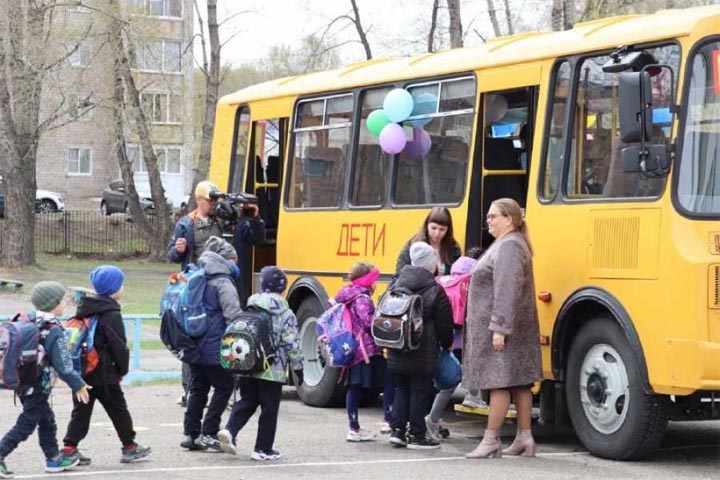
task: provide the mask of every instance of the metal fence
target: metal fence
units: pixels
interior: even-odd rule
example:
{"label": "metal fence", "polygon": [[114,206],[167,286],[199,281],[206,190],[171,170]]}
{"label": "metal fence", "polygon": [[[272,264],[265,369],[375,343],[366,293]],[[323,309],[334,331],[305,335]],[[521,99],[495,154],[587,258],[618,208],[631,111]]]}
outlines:
{"label": "metal fence", "polygon": [[[94,211],[66,211],[62,212],[35,215],[35,248],[37,252],[52,253],[75,254],[149,254],[149,249],[137,227],[131,220],[130,215],[120,214],[106,216]],[[0,219],[0,251],[2,251],[6,234],[6,223],[5,219]],[[155,221],[154,216],[148,216],[151,222]]]}

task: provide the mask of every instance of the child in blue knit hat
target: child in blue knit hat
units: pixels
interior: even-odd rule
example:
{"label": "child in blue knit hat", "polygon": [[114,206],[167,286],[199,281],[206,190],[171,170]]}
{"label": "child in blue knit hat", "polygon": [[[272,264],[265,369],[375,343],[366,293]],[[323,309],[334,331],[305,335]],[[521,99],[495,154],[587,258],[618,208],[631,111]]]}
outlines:
{"label": "child in blue knit hat", "polygon": [[120,463],[129,463],[147,457],[151,452],[151,448],[136,443],[132,419],[120,383],[129,370],[129,353],[119,300],[122,296],[125,274],[120,268],[112,265],[103,265],[94,269],[90,274],[90,280],[96,295],[83,297],[77,307],[75,318],[90,318],[96,316],[98,320],[93,344],[104,346],[97,350],[99,357],[99,366],[85,376],[85,382],[94,387],[90,392],[90,402],[85,404],[75,401],[71,417],[64,440],[64,453],[69,454],[79,453],[81,465],[90,465],[90,459],[80,454],[77,447],[88,433],[95,401],[99,401],[111,419],[122,445]]}

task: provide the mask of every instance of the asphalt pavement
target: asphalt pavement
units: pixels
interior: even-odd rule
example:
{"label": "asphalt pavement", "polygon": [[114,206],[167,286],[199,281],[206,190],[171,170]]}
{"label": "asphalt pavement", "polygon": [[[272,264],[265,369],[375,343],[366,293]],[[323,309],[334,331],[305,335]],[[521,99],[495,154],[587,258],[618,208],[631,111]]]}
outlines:
{"label": "asphalt pavement", "polygon": [[[223,480],[268,479],[420,479],[594,479],[640,478],[665,479],[720,479],[720,421],[683,423],[671,423],[661,450],[642,462],[619,462],[603,460],[589,455],[569,430],[534,428],[539,454],[535,459],[506,457],[500,459],[470,460],[463,457],[476,446],[482,432],[483,422],[476,418],[458,417],[449,409],[446,416],[451,435],[438,450],[416,451],[391,447],[386,437],[379,434],[376,441],[364,443],[346,443],[347,421],[344,409],[317,409],[303,405],[288,387],[284,393],[275,448],[281,451],[282,458],[273,462],[255,462],[250,459],[256,433],[257,413],[238,437],[238,455],[234,457],[223,453],[188,452],[181,449],[183,411],[175,402],[180,393],[179,384],[126,387],[126,397],[135,422],[138,442],[152,446],[153,454],[145,461],[128,465],[119,463],[120,445],[110,422],[100,405],[96,406],[89,437],[80,445],[83,453],[92,458],[92,465],[53,475],[43,474],[43,458],[35,433],[5,460],[19,479],[54,477],[64,478],[201,479]],[[68,422],[71,406],[70,393],[67,388],[57,388],[52,398],[61,440]],[[20,405],[14,405],[12,393],[0,391],[0,428],[4,434],[20,412]],[[363,427],[379,431],[383,413],[379,405],[360,410],[360,420]],[[508,445],[514,433],[514,425],[508,423],[503,432],[504,441]]]}

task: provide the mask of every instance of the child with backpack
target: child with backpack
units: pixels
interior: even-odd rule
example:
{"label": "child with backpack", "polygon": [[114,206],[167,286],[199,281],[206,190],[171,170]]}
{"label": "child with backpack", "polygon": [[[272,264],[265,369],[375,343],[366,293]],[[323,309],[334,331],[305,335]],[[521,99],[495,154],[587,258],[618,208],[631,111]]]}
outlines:
{"label": "child with backpack", "polygon": [[101,265],[91,271],[89,278],[96,294],[84,297],[79,301],[75,316],[76,319],[89,319],[89,323],[95,322],[93,340],[94,347],[98,360],[97,366],[91,371],[84,371],[84,380],[91,386],[89,402],[85,404],[74,399],[74,406],[64,440],[64,451],[66,455],[79,455],[81,465],[89,465],[92,461],[79,452],[78,445],[86,436],[89,429],[95,402],[100,402],[111,420],[122,445],[120,463],[129,463],[147,457],[151,452],[151,448],[136,443],[132,420],[120,382],[129,369],[129,352],[119,301],[122,297],[125,276],[121,269],[112,265]]}
{"label": "child with backpack", "polygon": [[[6,466],[5,459],[20,443],[28,438],[37,426],[39,442],[45,456],[45,472],[50,473],[58,473],[78,465],[80,459],[75,455],[69,455],[59,451],[56,435],[57,431],[54,413],[48,401],[52,387],[50,368],[54,369],[58,376],[70,386],[78,402],[86,404],[89,400],[88,387],[80,376],[74,371],[62,328],[58,322],[57,317],[62,315],[65,307],[65,288],[57,282],[47,281],[36,284],[32,290],[31,299],[37,311],[33,314],[34,318],[22,318],[16,321],[26,325],[7,325],[2,328],[17,328],[19,332],[33,335],[34,348],[29,349],[25,343],[25,350],[35,350],[34,359],[26,365],[29,369],[19,365],[12,366],[6,363],[13,360],[8,355],[11,346],[9,336],[0,336],[6,340],[0,347],[0,359],[3,363],[5,373],[21,366],[21,374],[28,374],[28,378],[18,378],[17,394],[23,409],[15,424],[0,441],[0,478],[13,478],[13,473]],[[19,335],[16,341],[23,342]],[[7,379],[3,379],[3,384],[7,385]],[[44,352],[44,359],[39,358]]]}
{"label": "child with backpack", "polygon": [[350,283],[341,288],[335,297],[335,301],[346,309],[349,314],[352,335],[358,344],[353,357],[348,366],[346,401],[349,429],[345,439],[350,442],[358,442],[371,441],[375,439],[375,434],[371,431],[360,427],[358,414],[360,399],[363,390],[383,386],[385,377],[386,363],[381,351],[376,345],[370,333],[370,329],[375,312],[375,306],[371,296],[374,291],[376,282],[380,274],[379,270],[369,263],[365,262],[357,262],[351,269],[349,273]]}
{"label": "child with backpack", "polygon": [[[242,313],[238,294],[234,283],[240,272],[236,263],[237,254],[233,246],[221,238],[213,236],[209,238],[205,244],[205,249],[198,260],[198,266],[204,270],[206,282],[201,302],[206,320],[206,331],[197,339],[198,347],[195,357],[189,362],[190,376],[189,394],[184,419],[184,428],[185,438],[179,445],[189,451],[210,449],[220,451],[221,447],[217,436],[220,429],[222,415],[226,408],[233,391],[234,383],[232,375],[220,365],[221,340],[229,323]],[[209,393],[212,387],[213,393],[209,405],[207,405]],[[189,296],[194,297],[193,292],[189,292]]]}
{"label": "child with backpack", "polygon": [[[451,267],[450,275],[436,277],[436,281],[444,290],[450,302],[452,308],[454,328],[454,338],[452,350],[459,353],[462,348],[463,328],[465,322],[467,298],[472,269],[477,261],[473,258],[468,256],[462,256],[455,261]],[[425,417],[425,421],[428,433],[434,440],[438,441],[449,436],[449,432],[440,425],[440,418],[446,407],[457,385],[440,390],[436,395],[429,414]]]}
{"label": "child with backpack", "polygon": [[257,409],[261,408],[254,450],[251,455],[251,459],[257,461],[277,460],[282,454],[273,448],[277,426],[282,387],[287,381],[287,369],[293,370],[295,374],[294,383],[299,386],[303,382],[302,357],[297,321],[285,298],[281,295],[288,285],[285,273],[276,266],[264,266],[260,274],[260,293],[252,295],[248,300],[247,310],[257,310],[271,315],[274,351],[266,353],[267,368],[257,372],[243,375],[238,378],[241,397],[234,405],[225,428],[218,433],[218,439],[224,452],[237,455],[235,438]]}
{"label": "child with backpack", "polygon": [[[388,348],[387,366],[390,372],[394,374],[396,387],[390,443],[395,446],[413,449],[435,449],[440,447],[440,443],[428,436],[425,421],[433,394],[433,379],[438,356],[438,342],[443,349],[451,349],[453,341],[453,323],[452,308],[445,292],[436,282],[434,276],[437,269],[436,258],[432,247],[424,242],[414,242],[409,249],[411,264],[403,267],[397,279],[389,288],[389,293],[407,293],[422,297],[422,331],[417,348]],[[378,321],[391,325],[391,319],[384,320],[379,316],[373,325],[373,329]],[[382,314],[384,306],[382,299],[378,309]],[[415,331],[421,331],[415,326]]]}

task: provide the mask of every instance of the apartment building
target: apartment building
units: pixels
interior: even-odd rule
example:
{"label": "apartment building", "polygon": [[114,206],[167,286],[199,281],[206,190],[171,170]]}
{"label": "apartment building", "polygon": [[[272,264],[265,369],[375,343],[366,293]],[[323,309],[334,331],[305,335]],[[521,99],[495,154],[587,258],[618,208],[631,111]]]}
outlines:
{"label": "apartment building", "polygon": [[[55,8],[51,33],[56,39],[58,58],[66,57],[62,63],[48,75],[43,87],[41,117],[48,117],[62,110],[61,126],[48,131],[41,137],[37,158],[37,174],[38,188],[64,193],[68,209],[98,209],[101,193],[108,183],[120,177],[113,132],[112,96],[113,80],[112,75],[113,57],[109,43],[108,22],[112,18],[105,0],[82,0],[82,4]],[[131,66],[158,158],[166,196],[177,206],[190,189],[194,151],[192,90],[193,84],[193,65],[192,50],[189,46],[193,35],[193,0],[120,0],[123,19],[132,39],[134,54],[131,59]],[[149,192],[148,175],[132,125],[126,122],[127,154],[133,161],[136,185],[139,192]]]}

